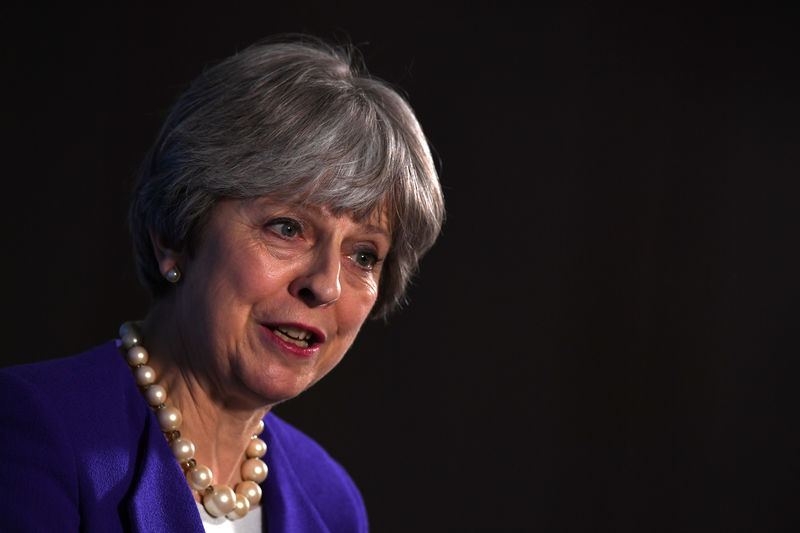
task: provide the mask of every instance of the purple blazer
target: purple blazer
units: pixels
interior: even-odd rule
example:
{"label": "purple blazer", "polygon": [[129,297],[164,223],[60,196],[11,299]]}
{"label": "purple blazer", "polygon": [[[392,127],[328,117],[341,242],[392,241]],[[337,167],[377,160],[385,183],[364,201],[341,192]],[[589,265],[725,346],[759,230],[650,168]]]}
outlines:
{"label": "purple blazer", "polygon": [[[117,348],[116,340],[77,356],[0,370],[0,433],[3,443],[0,455],[0,529],[12,531],[157,532],[203,532],[203,527],[193,496],[152,412],[140,394],[130,370]],[[271,532],[365,532],[369,529],[362,496],[345,470],[311,439],[271,413],[264,418],[265,429],[261,437],[269,446],[265,459],[270,473],[262,485],[262,507],[265,529]]]}

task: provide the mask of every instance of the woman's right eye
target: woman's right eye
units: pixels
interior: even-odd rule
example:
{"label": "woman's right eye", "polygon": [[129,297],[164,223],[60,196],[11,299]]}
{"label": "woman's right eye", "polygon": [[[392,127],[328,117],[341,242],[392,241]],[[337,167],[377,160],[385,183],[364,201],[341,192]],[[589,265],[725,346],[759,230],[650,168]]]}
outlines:
{"label": "woman's right eye", "polygon": [[299,222],[289,219],[278,219],[268,223],[267,227],[281,236],[285,238],[293,238],[302,233]]}

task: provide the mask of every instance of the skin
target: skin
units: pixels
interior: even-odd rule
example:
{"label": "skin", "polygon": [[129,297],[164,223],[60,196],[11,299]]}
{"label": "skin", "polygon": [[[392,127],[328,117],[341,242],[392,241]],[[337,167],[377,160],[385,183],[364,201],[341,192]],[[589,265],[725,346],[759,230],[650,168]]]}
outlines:
{"label": "skin", "polygon": [[[145,322],[144,336],[158,380],[168,391],[167,403],[176,406],[183,413],[182,435],[196,442],[196,461],[211,468],[217,481],[233,486],[240,478],[239,469],[247,442],[258,422],[272,406],[299,395],[329,372],[344,356],[376,301],[382,263],[391,245],[391,234],[383,216],[358,221],[349,216],[334,216],[324,208],[271,202],[266,198],[254,200],[225,200],[216,205],[192,254],[172,249],[154,235],[156,255],[163,274],[176,265],[183,275],[173,291],[154,305]],[[299,354],[284,344],[267,327],[282,324],[301,325],[318,333],[312,349]]]}

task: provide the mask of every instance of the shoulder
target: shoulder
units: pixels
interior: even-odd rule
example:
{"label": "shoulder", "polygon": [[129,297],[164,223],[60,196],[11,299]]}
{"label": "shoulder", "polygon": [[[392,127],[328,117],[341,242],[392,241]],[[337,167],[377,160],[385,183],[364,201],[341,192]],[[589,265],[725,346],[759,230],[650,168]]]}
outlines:
{"label": "shoulder", "polygon": [[[127,364],[114,343],[110,342],[79,355],[32,364],[0,369],[0,433],[4,435],[5,451],[0,457],[0,474],[5,479],[28,479],[44,496],[32,499],[37,504],[26,512],[23,504],[19,507],[20,520],[36,520],[37,530],[70,530],[69,524],[96,519],[94,515],[104,509],[102,502],[121,502],[129,487],[137,460],[138,446],[149,415],[148,408],[142,400]],[[53,519],[65,527],[45,527],[41,520]],[[42,513],[35,506],[46,500],[52,512]],[[108,515],[117,513],[115,505]],[[4,495],[5,489],[0,487],[0,495]]]}
{"label": "shoulder", "polygon": [[78,355],[36,363],[5,368],[0,371],[0,380],[5,383],[12,383],[26,392],[58,403],[62,415],[68,415],[69,411],[64,410],[76,402],[82,404],[84,410],[87,406],[85,402],[89,401],[93,404],[113,399],[126,391],[131,378],[130,373],[113,340]]}
{"label": "shoulder", "polygon": [[[22,480],[38,489],[36,498],[18,498],[18,483],[0,484],[0,500],[8,502],[10,497],[18,502],[12,508],[6,508],[6,523],[13,523],[23,530],[76,530],[80,521],[81,500],[88,491],[82,449],[90,439],[96,439],[113,431],[113,421],[105,426],[112,418],[101,412],[116,400],[119,393],[107,392],[119,389],[112,359],[115,349],[113,342],[80,355],[33,364],[10,367],[0,370],[0,431],[4,438],[4,452],[0,456],[0,475],[3,479]],[[40,501],[48,501],[48,513],[41,513]],[[105,385],[96,390],[98,382]]]}
{"label": "shoulder", "polygon": [[366,531],[367,527],[366,511],[361,493],[343,466],[330,456],[326,450],[310,437],[270,412],[265,418],[265,431],[268,448],[267,458],[271,478],[273,475],[281,491],[290,491],[296,497],[308,500],[330,531]]}
{"label": "shoulder", "polygon": [[9,405],[22,415],[35,416],[37,427],[21,427],[17,429],[40,432],[47,431],[56,426],[64,426],[68,439],[63,445],[71,445],[78,454],[85,444],[95,448],[98,441],[118,445],[117,437],[125,439],[139,434],[148,414],[148,408],[141,398],[130,370],[113,340],[79,355],[32,364],[10,367],[0,370],[0,404]]}
{"label": "shoulder", "polygon": [[81,354],[75,356],[33,364],[11,367],[0,370],[0,403],[22,402],[18,410],[22,412],[28,411],[37,415],[37,425],[48,424],[43,430],[49,429],[49,425],[60,425],[66,428],[69,437],[68,444],[72,445],[78,453],[86,446],[95,447],[101,441],[110,445],[119,446],[125,443],[136,442],[150,411],[142,399],[130,369],[113,340]]}

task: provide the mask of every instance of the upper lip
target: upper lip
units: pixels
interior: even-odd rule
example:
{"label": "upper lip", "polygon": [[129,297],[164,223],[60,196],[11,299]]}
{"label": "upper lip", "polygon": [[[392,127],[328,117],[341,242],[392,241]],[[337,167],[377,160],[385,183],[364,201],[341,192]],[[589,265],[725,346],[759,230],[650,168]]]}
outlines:
{"label": "upper lip", "polygon": [[[326,339],[326,335],[319,329],[302,323],[284,322],[278,322],[274,323],[264,323],[263,325],[271,329],[280,329],[291,337],[308,339],[309,344],[322,344]],[[310,335],[310,337],[303,337],[306,335]]]}

